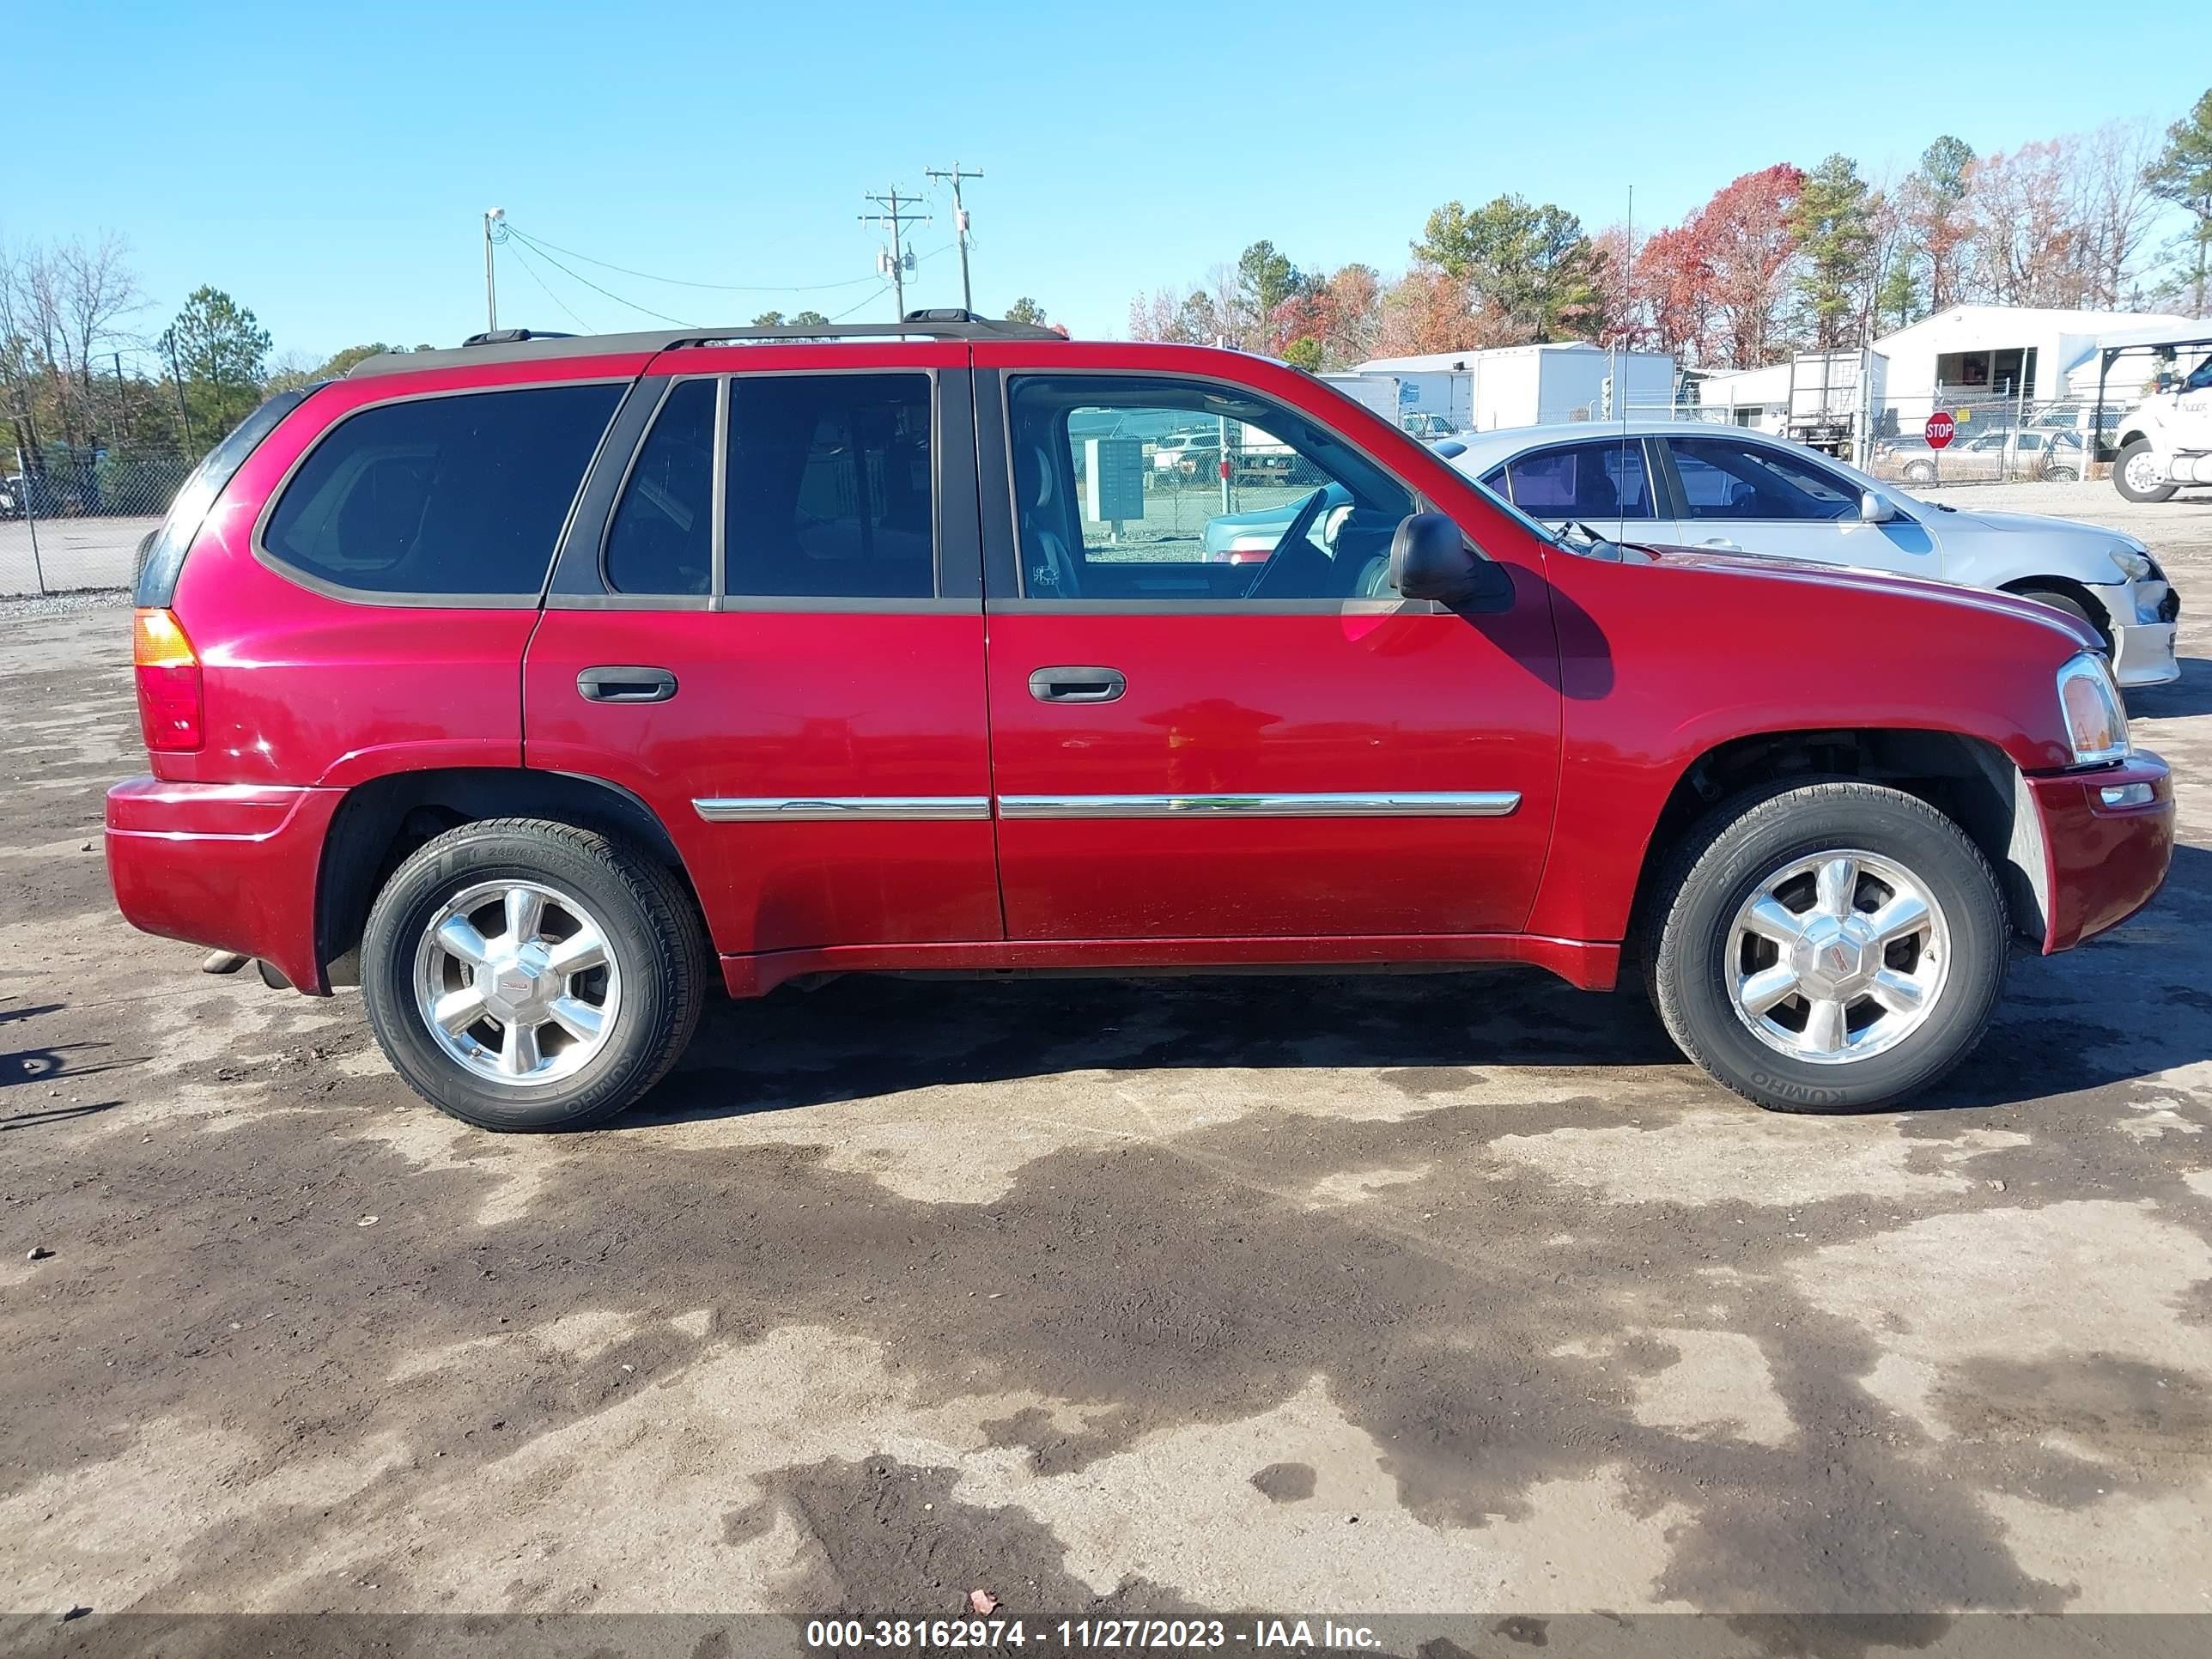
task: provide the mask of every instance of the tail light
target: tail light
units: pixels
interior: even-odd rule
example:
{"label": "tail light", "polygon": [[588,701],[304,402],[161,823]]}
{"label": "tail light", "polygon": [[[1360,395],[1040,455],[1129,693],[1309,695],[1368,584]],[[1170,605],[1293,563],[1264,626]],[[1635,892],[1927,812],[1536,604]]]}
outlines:
{"label": "tail light", "polygon": [[194,752],[203,746],[204,733],[201,664],[189,639],[173,613],[165,609],[142,609],[136,611],[133,633],[135,675],[144,740],[150,752]]}

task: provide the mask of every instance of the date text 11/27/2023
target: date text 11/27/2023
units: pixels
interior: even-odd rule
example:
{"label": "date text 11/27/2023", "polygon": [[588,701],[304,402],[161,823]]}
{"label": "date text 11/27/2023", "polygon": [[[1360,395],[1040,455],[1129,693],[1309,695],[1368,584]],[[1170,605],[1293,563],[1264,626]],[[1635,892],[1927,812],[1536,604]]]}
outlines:
{"label": "date text 11/27/2023", "polygon": [[1091,1619],[1030,1621],[1017,1619],[884,1620],[837,1619],[807,1621],[805,1644],[810,1650],[880,1650],[1055,1646],[1075,1650],[1219,1649],[1223,1648],[1371,1650],[1380,1640],[1369,1626],[1337,1623],[1330,1619],[1251,1619],[1235,1625],[1219,1619]]}

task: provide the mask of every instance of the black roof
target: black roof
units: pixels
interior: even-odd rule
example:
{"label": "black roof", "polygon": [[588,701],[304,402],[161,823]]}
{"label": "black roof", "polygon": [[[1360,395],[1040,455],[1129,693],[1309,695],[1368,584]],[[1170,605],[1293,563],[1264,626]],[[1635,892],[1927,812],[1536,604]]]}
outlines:
{"label": "black roof", "polygon": [[761,343],[880,338],[1061,340],[1066,337],[1046,326],[987,319],[959,308],[909,311],[902,323],[677,328],[597,335],[574,335],[516,329],[471,336],[460,347],[446,350],[387,353],[365,359],[349,372],[351,378],[498,361],[521,361],[664,350],[721,343]]}

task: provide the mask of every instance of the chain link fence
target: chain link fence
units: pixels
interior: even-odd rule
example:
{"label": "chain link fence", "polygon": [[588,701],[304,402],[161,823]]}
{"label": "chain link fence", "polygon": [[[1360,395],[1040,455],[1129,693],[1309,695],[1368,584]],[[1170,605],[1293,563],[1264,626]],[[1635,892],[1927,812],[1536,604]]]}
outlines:
{"label": "chain link fence", "polygon": [[0,449],[0,597],[128,586],[133,580],[137,547],[159,524],[198,458],[169,448],[51,446],[34,451]]}
{"label": "chain link fence", "polygon": [[[2107,477],[2110,465],[2086,441],[2095,415],[2094,398],[2069,398],[2043,400],[1968,393],[1940,393],[1910,398],[1883,398],[1793,414],[1787,404],[1734,406],[1691,402],[1631,406],[1633,416],[1737,426],[1803,442],[1887,481],[1923,487],[2028,482],[2069,483]],[[2116,399],[2105,404],[2100,427],[2107,457],[2126,405]],[[1940,447],[1929,441],[1929,418],[1940,411],[1951,418],[1951,439]]]}

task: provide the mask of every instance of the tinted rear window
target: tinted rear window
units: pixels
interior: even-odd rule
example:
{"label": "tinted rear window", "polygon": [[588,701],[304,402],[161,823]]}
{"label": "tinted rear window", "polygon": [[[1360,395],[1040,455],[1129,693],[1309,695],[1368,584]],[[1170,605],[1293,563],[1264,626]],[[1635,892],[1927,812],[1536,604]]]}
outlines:
{"label": "tinted rear window", "polygon": [[378,595],[533,597],[540,591],[559,532],[623,387],[611,384],[517,389],[417,398],[366,409],[342,422],[317,445],[288,483],[266,526],[263,544],[272,556],[301,574],[343,588]]}
{"label": "tinted rear window", "polygon": [[317,387],[307,387],[276,395],[260,405],[204,458],[179,491],[161,528],[149,542],[139,570],[134,604],[141,607],[166,608],[172,601],[185,557],[210,507],[261,441]]}
{"label": "tinted rear window", "polygon": [[716,381],[703,379],[683,381],[668,395],[637,458],[613,517],[605,550],[607,584],[619,593],[653,595],[707,595],[711,583]]}
{"label": "tinted rear window", "polygon": [[732,382],[726,513],[726,587],[729,595],[861,598],[928,597],[934,592],[930,380],[922,374],[882,374],[738,377]]}

